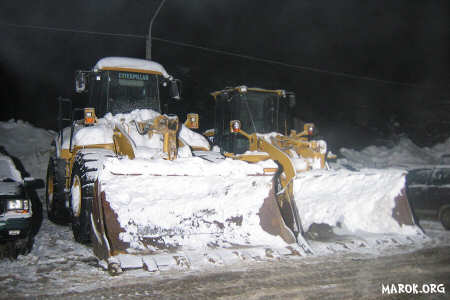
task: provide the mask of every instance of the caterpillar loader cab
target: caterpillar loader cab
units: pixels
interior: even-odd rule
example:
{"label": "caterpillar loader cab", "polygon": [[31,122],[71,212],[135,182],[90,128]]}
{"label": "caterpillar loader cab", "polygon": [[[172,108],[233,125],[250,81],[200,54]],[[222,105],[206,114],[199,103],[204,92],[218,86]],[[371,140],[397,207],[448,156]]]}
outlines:
{"label": "caterpillar loader cab", "polygon": [[[326,151],[326,142],[321,140],[313,140],[314,133],[314,123],[305,124],[303,132],[297,133],[293,128],[293,119],[292,112],[296,105],[295,94],[284,90],[272,90],[242,86],[233,88],[229,88],[211,93],[215,102],[215,115],[214,130],[207,133],[214,144],[218,146],[226,157],[253,163],[266,160],[271,160],[275,162],[274,175],[274,193],[278,209],[281,214],[281,223],[288,228],[287,232],[291,237],[285,239],[291,242],[297,242],[307,253],[313,252],[303,237],[303,231],[301,219],[293,195],[293,182],[296,173],[314,169],[325,169],[327,156],[334,157]],[[297,164],[300,159],[303,163]]]}
{"label": "caterpillar loader cab", "polygon": [[215,143],[224,151],[237,154],[241,154],[249,149],[249,141],[245,136],[235,134],[229,127],[230,120],[239,120],[241,124],[241,129],[250,134],[255,133],[264,134],[274,132],[278,132],[284,135],[288,135],[293,127],[291,111],[295,108],[295,95],[282,90],[270,90],[255,88],[248,88],[244,86],[219,91],[212,94],[215,99],[215,128],[217,130]]}
{"label": "caterpillar loader cab", "polygon": [[[151,109],[158,112],[162,112],[161,105],[168,102],[167,95],[168,93],[172,99],[180,99],[180,93],[178,87],[178,81],[169,76],[163,67],[155,62],[146,61],[128,58],[126,61],[122,58],[104,58],[99,61],[91,71],[77,71],[76,75],[75,88],[77,93],[88,93],[88,106],[95,108],[97,117],[102,117],[108,112],[113,114],[130,112],[135,109]],[[133,69],[133,63],[137,65],[139,69]]]}

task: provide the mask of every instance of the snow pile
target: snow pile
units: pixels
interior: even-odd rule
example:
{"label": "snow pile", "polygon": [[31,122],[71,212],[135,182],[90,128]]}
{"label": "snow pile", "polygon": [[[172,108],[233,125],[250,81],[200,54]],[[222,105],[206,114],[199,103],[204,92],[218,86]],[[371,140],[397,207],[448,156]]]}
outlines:
{"label": "snow pile", "polygon": [[392,233],[412,235],[421,231],[415,226],[401,226],[392,216],[392,212],[395,205],[395,197],[401,194],[405,184],[405,171],[393,169],[379,170],[364,169],[359,172],[344,170],[330,171],[318,170],[302,173],[297,176],[294,182],[295,199],[305,231],[314,223],[323,223],[344,228],[353,233],[378,233],[387,234]]}
{"label": "snow pile", "polygon": [[11,158],[0,153],[0,181],[6,180],[10,179],[16,182],[22,182],[22,178],[20,173],[14,166],[14,164]]}
{"label": "snow pile", "polygon": [[[82,126],[80,127],[76,127],[74,131],[74,137],[73,135],[72,145],[84,146],[94,144],[109,144],[113,143],[113,127],[109,126],[106,124],[98,124],[97,126],[87,127]],[[69,149],[70,143],[70,128],[65,128],[64,133],[65,137],[63,145],[63,149]]]}
{"label": "snow pile", "polygon": [[106,178],[111,174],[134,174],[147,175],[170,176],[178,175],[179,176],[216,176],[244,178],[248,175],[264,175],[264,168],[276,166],[270,161],[266,161],[255,164],[249,164],[242,161],[223,158],[215,163],[206,160],[198,157],[190,157],[188,158],[181,158],[171,161],[163,159],[149,159],[138,158],[131,160],[125,158],[120,160],[112,159],[105,161],[104,165],[104,169],[101,176]]}
{"label": "snow pile", "polygon": [[422,165],[429,165],[438,164],[442,155],[450,153],[450,138],[445,141],[444,143],[435,145],[431,148],[421,148],[416,145],[409,139],[403,136],[396,145],[391,148],[384,146],[369,146],[359,152],[355,150],[344,148],[340,149],[340,153],[344,156],[344,159],[338,159],[338,164],[356,169],[369,168],[376,168],[399,167],[407,169]]}
{"label": "snow pile", "polygon": [[[248,164],[244,162],[227,159],[214,163],[195,157],[171,161],[161,160],[107,160],[99,178],[102,189],[106,195],[106,199],[118,216],[119,222],[126,231],[120,234],[122,240],[131,244],[131,248],[140,249],[146,248],[139,242],[141,236],[161,238],[165,245],[182,246],[186,249],[202,249],[210,245],[229,247],[233,245],[263,245],[275,247],[286,245],[280,237],[268,234],[261,228],[259,212],[272,187],[272,176],[250,176],[263,173],[264,164]],[[131,171],[139,176],[122,176],[113,174],[126,174]]]}
{"label": "snow pile", "polygon": [[23,165],[25,169],[32,177],[45,179],[50,149],[51,142],[55,133],[54,132],[35,127],[29,123],[19,120],[11,120],[7,122],[0,122],[0,146],[4,147],[8,154],[19,159]]}

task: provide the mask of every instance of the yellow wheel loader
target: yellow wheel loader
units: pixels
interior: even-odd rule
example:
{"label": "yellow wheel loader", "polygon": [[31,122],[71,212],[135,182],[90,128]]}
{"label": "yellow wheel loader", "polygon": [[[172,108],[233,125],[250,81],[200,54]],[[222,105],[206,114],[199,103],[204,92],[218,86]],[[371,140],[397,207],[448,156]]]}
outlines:
{"label": "yellow wheel loader", "polygon": [[[142,135],[148,131],[160,133],[164,138],[163,152],[170,159],[174,159],[178,127],[178,118],[174,116],[161,115],[161,105],[167,104],[170,98],[179,99],[178,81],[171,77],[161,65],[156,62],[124,57],[107,57],[98,61],[91,71],[77,71],[75,83],[76,92],[87,96],[87,107],[72,109],[71,99],[58,98],[58,134],[53,142],[53,153],[50,158],[47,173],[46,200],[48,219],[60,224],[71,223],[74,237],[78,242],[85,243],[90,242],[92,202],[95,197],[94,185],[101,163],[105,158],[125,155],[134,158],[132,141],[122,127],[120,122],[99,121],[98,117],[120,113],[128,113],[136,109],[150,109],[152,113],[146,115],[145,122],[132,121]],[[197,115],[193,114],[188,116],[191,127],[195,128]]]}
{"label": "yellow wheel loader", "polygon": [[[304,227],[320,221],[316,214],[309,218],[308,208],[320,207],[324,201],[313,203],[304,200],[319,193],[313,191],[305,194],[301,185],[317,176],[333,180],[340,177],[314,173],[326,168],[327,149],[325,141],[314,140],[314,124],[305,124],[302,132],[297,133],[292,128],[290,112],[295,104],[295,96],[282,90],[249,89],[243,86],[211,93],[215,99],[215,128],[203,136],[191,130],[198,127],[198,115],[189,113],[183,125],[176,116],[161,114],[161,107],[170,98],[179,98],[178,83],[157,63],[138,59],[110,57],[99,60],[92,70],[77,72],[76,91],[89,95],[87,107],[72,110],[71,100],[60,99],[60,129],[54,143],[54,152],[49,161],[47,181],[47,205],[48,217],[55,222],[71,223],[74,239],[82,243],[90,243],[101,264],[114,275],[128,268],[143,268],[151,272],[173,268],[194,269],[203,265],[219,265],[249,259],[271,259],[314,252],[304,237]],[[388,202],[387,209],[391,214],[400,206],[394,203],[406,204],[406,209],[398,214],[406,218],[405,224],[414,224],[405,198],[400,197],[394,192],[382,198]],[[336,223],[350,224],[344,214]],[[402,177],[397,175],[395,182],[401,183]],[[212,149],[206,137],[213,141]],[[301,174],[314,174],[312,178]],[[345,173],[347,178],[355,178]]]}
{"label": "yellow wheel loader", "polygon": [[270,160],[276,163],[273,188],[276,207],[281,215],[280,221],[289,230],[283,231],[267,229],[271,233],[280,234],[287,243],[296,242],[307,253],[313,252],[310,241],[334,242],[348,248],[348,244],[356,244],[362,247],[369,247],[390,238],[395,243],[410,240],[412,235],[421,240],[425,239],[422,230],[415,225],[414,217],[405,193],[405,172],[401,170],[363,170],[359,172],[344,170],[329,170],[327,159],[336,157],[329,152],[325,141],[315,139],[315,126],[311,123],[305,123],[301,132],[293,131],[292,111],[296,104],[295,94],[281,90],[271,90],[240,86],[217,91],[212,93],[215,103],[215,128],[204,133],[214,145],[218,147],[224,156],[237,160],[253,163]]}

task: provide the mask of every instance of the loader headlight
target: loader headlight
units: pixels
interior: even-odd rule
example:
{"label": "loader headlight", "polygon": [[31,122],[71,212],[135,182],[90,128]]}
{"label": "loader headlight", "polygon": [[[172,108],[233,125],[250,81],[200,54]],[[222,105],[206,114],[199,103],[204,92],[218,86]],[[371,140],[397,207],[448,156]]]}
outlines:
{"label": "loader headlight", "polygon": [[29,208],[29,200],[15,199],[13,200],[8,200],[7,205],[7,210],[10,211],[28,212]]}
{"label": "loader headlight", "polygon": [[191,129],[198,129],[199,127],[199,118],[198,114],[194,113],[188,113],[187,116],[186,120],[184,124],[186,126]]}
{"label": "loader headlight", "polygon": [[231,121],[230,122],[230,130],[232,133],[236,133],[240,132],[241,128],[241,122],[238,120],[233,120]]}
{"label": "loader headlight", "polygon": [[315,127],[314,124],[310,123],[308,123],[304,125],[304,130],[307,134],[307,135],[311,136],[314,135],[315,131]]}
{"label": "loader headlight", "polygon": [[239,86],[238,89],[240,93],[246,93],[248,89],[247,90],[247,86],[243,85],[244,86]]}

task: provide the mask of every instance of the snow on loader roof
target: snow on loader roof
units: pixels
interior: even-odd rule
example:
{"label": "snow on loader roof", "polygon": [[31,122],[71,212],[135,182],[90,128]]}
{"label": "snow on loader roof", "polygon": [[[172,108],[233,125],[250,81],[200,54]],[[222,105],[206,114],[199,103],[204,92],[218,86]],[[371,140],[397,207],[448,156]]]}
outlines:
{"label": "snow on loader roof", "polygon": [[147,60],[134,58],[124,57],[106,57],[99,60],[94,67],[94,70],[117,70],[126,69],[139,71],[143,71],[160,74],[166,78],[169,78],[170,76],[162,65],[156,62]]}

